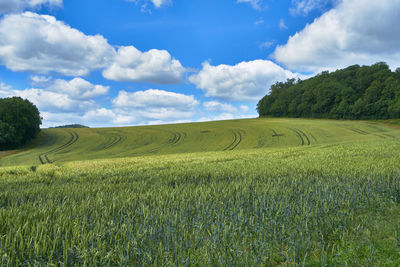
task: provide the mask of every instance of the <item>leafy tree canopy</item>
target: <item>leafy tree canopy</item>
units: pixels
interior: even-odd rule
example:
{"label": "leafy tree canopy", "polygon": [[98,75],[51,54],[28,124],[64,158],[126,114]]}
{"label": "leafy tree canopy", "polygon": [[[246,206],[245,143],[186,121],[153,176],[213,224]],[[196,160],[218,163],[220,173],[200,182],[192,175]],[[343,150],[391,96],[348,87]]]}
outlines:
{"label": "leafy tree canopy", "polygon": [[84,125],[78,124],[70,124],[69,125],[65,125],[53,127],[50,128],[89,128],[89,127]]}
{"label": "leafy tree canopy", "polygon": [[40,126],[42,122],[42,119],[36,106],[30,102],[19,97],[13,97],[11,98],[6,98],[0,99],[0,150],[11,149],[17,148],[27,143],[37,136],[40,130]]}
{"label": "leafy tree canopy", "polygon": [[393,73],[386,63],[381,62],[370,66],[364,66],[354,65],[347,68],[330,73],[327,71],[323,72],[312,78],[305,80],[301,80],[289,79],[285,82],[278,82],[271,86],[269,94],[265,96],[258,102],[257,109],[260,116],[290,117],[323,118],[346,119],[379,119],[400,118],[400,68]]}

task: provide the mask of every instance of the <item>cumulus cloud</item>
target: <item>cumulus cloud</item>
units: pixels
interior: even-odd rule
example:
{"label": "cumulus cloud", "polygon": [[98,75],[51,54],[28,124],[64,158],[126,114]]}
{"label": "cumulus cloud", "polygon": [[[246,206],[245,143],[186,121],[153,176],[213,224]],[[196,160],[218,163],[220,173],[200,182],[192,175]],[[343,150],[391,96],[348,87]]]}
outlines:
{"label": "cumulus cloud", "polygon": [[190,118],[195,115],[195,110],[199,103],[194,97],[193,95],[187,95],[155,89],[148,89],[150,90],[133,92],[120,91],[117,97],[112,101],[114,108],[114,112],[118,114],[119,117],[124,118],[126,123],[139,122],[143,123],[154,120],[159,121],[172,121],[186,119]]}
{"label": "cumulus cloud", "polygon": [[105,38],[100,35],[91,36],[74,29],[62,22],[57,21],[55,17],[46,15],[41,15],[30,12],[26,12],[22,14],[13,14],[4,16],[0,22],[0,63],[13,71],[29,71],[44,74],[55,72],[66,75],[73,76],[87,75],[90,71],[105,67],[115,54],[115,50],[110,46]]}
{"label": "cumulus cloud", "polygon": [[150,90],[132,92],[120,91],[117,97],[113,100],[113,104],[118,107],[130,107],[141,108],[145,107],[164,108],[170,108],[182,110],[190,110],[197,106],[198,102],[193,95],[187,95],[155,89],[148,89]]}
{"label": "cumulus cloud", "polygon": [[[92,120],[84,120],[88,118],[83,115],[98,109],[98,104],[92,98],[108,93],[108,87],[99,85],[94,85],[87,81],[81,78],[75,78],[69,81],[59,79],[53,80],[47,77],[41,76],[32,76],[31,80],[38,85],[42,85],[44,88],[30,88],[22,90],[13,89],[12,87],[0,82],[0,97],[9,97],[18,96],[27,99],[36,105],[44,119],[44,125],[45,127],[71,123],[92,123]],[[103,121],[103,125],[109,121]],[[100,116],[102,119],[104,116]]]}
{"label": "cumulus cloud", "polygon": [[266,94],[271,85],[278,81],[284,81],[289,78],[297,77],[298,75],[282,68],[271,61],[265,60],[256,60],[254,61],[237,63],[237,65],[223,65],[213,66],[207,62],[203,63],[203,68],[199,73],[189,77],[190,82],[191,82],[204,91],[206,96],[225,100],[242,101],[256,101]]}
{"label": "cumulus cloud", "polygon": [[380,1],[364,0],[344,0],[337,7],[325,13],[311,24],[307,25],[302,31],[290,37],[286,45],[278,46],[272,56],[276,60],[292,70],[301,71],[318,72],[325,69],[331,69],[342,68],[349,65],[356,64],[371,64],[382,61],[386,61],[393,68],[400,66],[400,27],[396,27],[400,24],[400,0],[384,0]]}
{"label": "cumulus cloud", "polygon": [[209,101],[203,103],[204,108],[208,111],[214,111],[233,112],[237,112],[238,110],[237,108],[230,104],[225,103],[221,103],[217,101]]}
{"label": "cumulus cloud", "polygon": [[90,99],[98,97],[107,94],[109,90],[109,86],[95,85],[83,79],[78,77],[68,81],[61,79],[57,79],[53,81],[46,89],[57,92],[66,94],[75,99]]}
{"label": "cumulus cloud", "polygon": [[240,108],[241,111],[245,112],[249,111],[249,107],[245,105],[241,105]]}
{"label": "cumulus cloud", "polygon": [[43,5],[47,5],[51,7],[58,7],[62,6],[63,1],[61,0],[0,0],[0,14],[3,13],[14,12],[18,12],[22,11],[26,9],[33,9],[39,7]]}
{"label": "cumulus cloud", "polygon": [[153,49],[146,52],[142,52],[132,46],[126,46],[118,48],[118,53],[109,67],[103,72],[103,76],[108,79],[116,81],[147,82],[159,84],[172,84],[182,82],[182,76],[185,71],[181,64],[178,60],[172,58],[170,54],[166,51]]}
{"label": "cumulus cloud", "polygon": [[10,87],[6,88],[0,88],[0,97],[7,97],[18,96],[22,98],[27,99],[36,105],[40,111],[49,112],[71,112],[76,113],[83,112],[95,106],[95,102],[91,100],[85,100],[85,101],[73,99],[65,94],[54,92],[49,91],[42,89],[38,89],[34,88],[22,90],[15,90]]}
{"label": "cumulus cloud", "polygon": [[35,84],[41,84],[49,82],[51,79],[51,77],[45,76],[35,75],[31,75],[30,78],[32,83]]}

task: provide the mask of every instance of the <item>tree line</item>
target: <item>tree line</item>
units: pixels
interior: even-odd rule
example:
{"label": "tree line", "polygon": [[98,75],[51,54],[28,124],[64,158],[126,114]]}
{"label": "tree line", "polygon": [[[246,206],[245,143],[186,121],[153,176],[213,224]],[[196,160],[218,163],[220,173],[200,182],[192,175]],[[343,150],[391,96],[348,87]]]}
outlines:
{"label": "tree line", "polygon": [[400,67],[393,73],[385,62],[381,62],[370,66],[363,66],[355,65],[333,72],[325,71],[312,78],[305,80],[301,80],[289,79],[285,82],[278,82],[271,86],[270,92],[259,101],[257,105],[257,110],[260,116],[289,117],[321,118],[344,119],[379,119],[400,118]]}
{"label": "tree line", "polygon": [[11,98],[6,98],[0,99],[0,150],[13,149],[18,148],[26,144],[38,135],[42,121],[40,114],[36,106],[30,102],[19,97],[13,97]]}

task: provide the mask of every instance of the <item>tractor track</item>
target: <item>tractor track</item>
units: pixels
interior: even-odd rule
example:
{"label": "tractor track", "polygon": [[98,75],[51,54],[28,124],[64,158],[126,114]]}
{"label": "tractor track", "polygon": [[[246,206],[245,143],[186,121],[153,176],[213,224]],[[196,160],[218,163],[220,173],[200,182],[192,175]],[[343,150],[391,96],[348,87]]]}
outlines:
{"label": "tractor track", "polygon": [[241,143],[242,139],[242,134],[240,130],[232,130],[232,131],[234,138],[233,142],[230,145],[223,149],[223,151],[225,151],[229,150],[229,151],[233,150]]}
{"label": "tractor track", "polygon": [[173,131],[173,136],[169,141],[170,144],[175,145],[182,140],[187,136],[186,133],[174,132]]}
{"label": "tractor track", "polygon": [[118,134],[114,134],[113,137],[112,141],[104,147],[103,148],[102,150],[106,150],[122,142],[127,138]]}
{"label": "tractor track", "polygon": [[369,133],[360,129],[351,127],[352,128],[346,128],[356,133],[364,135],[368,135]]}
{"label": "tractor track", "polygon": [[383,135],[393,139],[397,137],[394,136],[389,134],[381,134]]}
{"label": "tractor track", "polygon": [[272,133],[272,137],[281,137],[285,135],[283,134],[279,134],[274,130],[272,128],[273,135]]}
{"label": "tractor track", "polygon": [[298,129],[296,130],[298,131],[305,137],[307,141],[307,145],[310,145],[311,143],[309,138],[302,130]]}
{"label": "tractor track", "polygon": [[52,163],[55,161],[51,161],[48,156],[50,153],[54,153],[62,150],[72,145],[78,141],[79,137],[79,135],[74,131],[70,131],[69,134],[70,134],[70,138],[67,143],[64,144],[58,147],[41,154],[38,157],[41,164]]}
{"label": "tractor track", "polygon": [[292,131],[300,138],[301,144],[302,146],[306,145],[310,145],[311,143],[309,138],[304,132],[299,129],[293,128],[288,128]]}

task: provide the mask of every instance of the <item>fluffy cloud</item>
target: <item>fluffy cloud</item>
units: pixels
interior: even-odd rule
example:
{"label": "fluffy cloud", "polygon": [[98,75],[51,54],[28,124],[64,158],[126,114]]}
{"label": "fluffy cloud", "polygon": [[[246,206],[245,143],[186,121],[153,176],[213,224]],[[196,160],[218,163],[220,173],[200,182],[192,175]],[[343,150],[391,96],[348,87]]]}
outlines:
{"label": "fluffy cloud", "polygon": [[117,97],[112,102],[115,109],[114,112],[118,114],[119,117],[124,118],[133,118],[129,121],[125,123],[139,122],[144,123],[152,120],[163,121],[172,121],[186,119],[195,115],[195,110],[199,103],[194,97],[193,95],[187,95],[155,89],[148,89],[150,90],[133,92],[120,91]]}
{"label": "fluffy cloud", "polygon": [[15,12],[19,12],[26,9],[32,9],[38,7],[42,5],[55,6],[62,6],[63,1],[61,0],[0,0],[0,13]]}
{"label": "fluffy cloud", "polygon": [[168,108],[182,110],[191,110],[198,105],[198,101],[194,97],[193,95],[187,95],[155,89],[151,89],[144,91],[138,91],[130,93],[125,91],[120,91],[117,97],[113,100],[113,104],[117,107],[127,107],[142,108],[147,107],[156,108]]}
{"label": "fluffy cloud", "polygon": [[400,64],[400,27],[394,26],[400,24],[400,0],[384,0],[380,1],[366,0],[343,0],[336,8],[332,9],[316,19],[313,23],[308,25],[300,32],[289,38],[287,44],[277,47],[272,57],[292,70],[318,72],[325,69],[334,69],[343,67],[354,64],[371,64],[380,61],[385,61],[392,67],[398,67]]}
{"label": "fluffy cloud", "polygon": [[237,112],[238,110],[237,108],[230,104],[225,103],[221,103],[217,101],[210,101],[208,102],[204,102],[203,104],[204,108],[208,111],[216,111],[233,112]]}
{"label": "fluffy cloud", "polygon": [[49,82],[51,79],[51,77],[42,76],[38,75],[31,75],[30,78],[32,83],[35,84],[40,84]]}
{"label": "fluffy cloud", "polygon": [[65,94],[54,92],[49,91],[42,89],[36,89],[36,88],[21,90],[14,90],[10,88],[0,88],[0,97],[7,97],[18,96],[27,99],[36,105],[40,111],[49,112],[71,112],[76,113],[83,112],[95,106],[94,101],[90,100],[85,100],[85,101],[73,99]]}
{"label": "fluffy cloud", "polygon": [[52,72],[57,72],[65,75],[76,76],[86,75],[92,70],[105,67],[109,61],[115,54],[115,50],[108,44],[106,39],[100,35],[89,36],[57,20],[54,16],[42,15],[29,12],[21,14],[6,15],[0,22],[0,62],[8,68],[14,71],[28,71],[45,74]]}
{"label": "fluffy cloud", "polygon": [[118,81],[145,82],[149,82],[159,84],[172,84],[182,82],[182,76],[185,71],[181,64],[178,60],[172,58],[168,51],[152,49],[147,52],[142,52],[132,46],[127,46],[118,48],[118,53],[114,59],[113,63],[103,72],[103,76],[108,79]]}
{"label": "fluffy cloud", "polygon": [[43,116],[46,121],[47,126],[54,126],[56,121],[67,123],[74,119],[78,122],[82,123],[82,116],[89,111],[96,109],[98,105],[91,98],[106,94],[108,91],[108,87],[99,85],[94,85],[84,79],[76,78],[69,81],[62,80],[60,79],[52,80],[46,77],[38,76],[32,76],[31,79],[38,85],[45,86],[42,88],[31,88],[23,90],[17,90],[0,82],[0,97],[7,97],[18,96],[29,100],[37,106]]}
{"label": "fluffy cloud", "polygon": [[53,81],[46,89],[57,92],[66,94],[75,99],[89,99],[108,94],[109,86],[95,85],[81,78],[75,78],[69,81],[61,79],[57,79]]}
{"label": "fluffy cloud", "polygon": [[256,61],[242,62],[234,66],[228,65],[211,66],[208,62],[203,63],[203,68],[199,73],[189,77],[190,82],[194,83],[196,86],[204,91],[206,96],[225,100],[242,101],[257,101],[261,97],[266,94],[271,85],[278,81],[285,81],[286,79],[296,77],[297,75],[284,69],[272,62],[267,60],[254,60]]}

